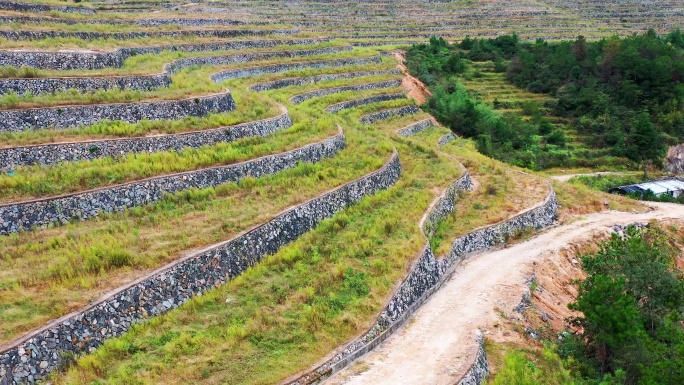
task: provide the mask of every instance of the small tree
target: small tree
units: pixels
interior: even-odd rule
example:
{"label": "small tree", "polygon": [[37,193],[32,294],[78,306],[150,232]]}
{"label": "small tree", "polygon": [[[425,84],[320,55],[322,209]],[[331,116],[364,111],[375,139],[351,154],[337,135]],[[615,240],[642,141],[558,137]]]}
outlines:
{"label": "small tree", "polygon": [[628,148],[627,155],[630,160],[641,163],[644,171],[644,179],[647,179],[647,167],[652,164],[660,165],[667,152],[667,146],[662,136],[653,125],[647,112],[643,112],[636,117],[632,122],[632,126],[629,135],[627,136]]}

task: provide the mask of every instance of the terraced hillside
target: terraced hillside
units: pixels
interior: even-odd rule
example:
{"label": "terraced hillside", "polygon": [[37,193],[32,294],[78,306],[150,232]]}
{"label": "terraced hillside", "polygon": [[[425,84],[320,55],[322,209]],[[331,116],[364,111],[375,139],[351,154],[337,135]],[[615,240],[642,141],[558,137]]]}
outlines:
{"label": "terraced hillside", "polygon": [[273,1],[198,2],[114,1],[68,3],[54,0],[19,2],[0,0],[0,293],[0,384],[51,381],[55,383],[111,382],[116,383],[313,383],[333,374],[389,336],[469,256],[505,242],[526,231],[550,226],[558,216],[558,199],[568,212],[601,210],[605,198],[618,208],[625,200],[598,197],[565,185],[555,188],[547,181],[479,155],[470,142],[456,138],[406,98],[401,72],[389,51],[436,34],[451,39],[517,30],[524,38],[596,37],[636,31],[654,25],[667,29],[683,20],[679,1],[655,1],[650,8],[600,8],[607,3],[522,2],[484,1],[301,1],[296,3]]}
{"label": "terraced hillside", "polygon": [[466,88],[477,98],[493,108],[496,112],[515,114],[529,120],[534,118],[534,114],[543,111],[546,118],[553,125],[553,129],[562,129],[568,140],[567,148],[570,155],[567,167],[584,167],[590,169],[604,167],[615,167],[625,163],[627,159],[620,159],[613,156],[608,148],[598,149],[591,145],[591,139],[588,135],[579,133],[569,127],[570,119],[555,115],[546,107],[548,103],[553,104],[554,99],[547,94],[533,93],[515,86],[506,80],[505,73],[494,71],[494,62],[486,61],[484,62],[472,62],[472,72],[463,82]]}

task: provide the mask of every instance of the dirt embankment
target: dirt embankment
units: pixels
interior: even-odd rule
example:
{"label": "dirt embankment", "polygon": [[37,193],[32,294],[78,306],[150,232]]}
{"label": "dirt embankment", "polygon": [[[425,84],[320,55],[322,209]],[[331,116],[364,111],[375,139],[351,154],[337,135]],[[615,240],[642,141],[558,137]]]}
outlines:
{"label": "dirt embankment", "polygon": [[[513,331],[522,328],[536,329],[534,318],[549,323],[552,328],[562,330],[566,318],[571,315],[565,304],[573,300],[576,290],[570,280],[582,277],[583,273],[575,256],[577,248],[591,240],[607,236],[612,225],[638,222],[678,220],[684,219],[684,205],[653,203],[654,210],[644,213],[629,213],[610,211],[589,215],[553,228],[532,238],[509,247],[482,254],[465,262],[441,289],[428,300],[404,327],[373,351],[360,359],[357,363],[328,379],[327,384],[450,384],[467,370],[473,361],[476,328],[482,329],[486,337],[499,342],[522,342],[522,334]],[[530,279],[534,275],[538,283],[532,294],[532,304],[522,313],[515,311],[525,293],[529,293]],[[538,317],[529,317],[534,312]]]}
{"label": "dirt embankment", "polygon": [[406,91],[408,97],[415,100],[419,105],[425,103],[430,96],[432,95],[427,86],[418,79],[410,75],[407,68],[404,64],[405,60],[404,53],[401,51],[393,51],[392,53],[399,63],[397,67],[403,72],[404,76],[402,80],[402,86]]}

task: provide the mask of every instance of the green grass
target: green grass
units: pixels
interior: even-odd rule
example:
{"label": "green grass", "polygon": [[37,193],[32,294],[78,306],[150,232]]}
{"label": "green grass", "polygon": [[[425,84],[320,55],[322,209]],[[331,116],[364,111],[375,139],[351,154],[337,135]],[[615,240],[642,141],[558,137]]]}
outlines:
{"label": "green grass", "polygon": [[613,175],[579,176],[574,177],[567,182],[577,184],[581,184],[595,190],[606,192],[611,188],[626,185],[640,183],[644,182],[643,173],[636,173]]}
{"label": "green grass", "polygon": [[[4,308],[0,320],[2,340],[8,340],[27,330],[82,306],[102,293],[176,258],[184,251],[218,242],[264,221],[287,206],[318,195],[323,191],[376,169],[385,161],[391,150],[378,135],[345,126],[348,149],[316,165],[306,165],[272,176],[255,180],[251,178],[212,189],[180,193],[154,205],[130,210],[118,215],[106,215],[95,220],[34,232],[15,234],[1,239],[3,253],[0,259],[0,303]],[[107,179],[107,172],[125,171],[154,174],[167,169],[186,169],[189,162],[215,162],[217,156],[230,157],[231,152],[244,159],[288,145],[298,146],[337,132],[333,117],[316,109],[304,106],[290,106],[290,114],[295,124],[293,128],[266,138],[249,139],[230,144],[174,153],[140,154],[125,161],[103,159],[90,162],[67,163],[56,167],[30,168],[29,179],[38,184],[47,179],[62,186],[94,182],[96,174]],[[238,90],[247,90],[247,85],[277,77],[269,75],[251,79],[241,79],[228,82]],[[246,96],[268,101],[268,95],[242,91]],[[64,180],[65,175],[78,176],[79,182]],[[33,183],[25,183],[24,189],[36,188]],[[299,71],[304,77],[317,72]],[[36,303],[44,305],[36,312]],[[19,180],[26,177],[19,171]],[[287,78],[293,73],[279,75]]]}
{"label": "green grass", "polygon": [[555,353],[555,349],[551,346],[546,346],[542,348],[523,348],[507,344],[497,344],[490,340],[486,340],[485,346],[489,361],[495,367],[486,384],[491,385],[539,385],[543,384],[554,385],[572,385],[577,383],[571,372],[565,367],[566,363]]}
{"label": "green grass", "polygon": [[[392,149],[373,140],[374,145],[370,146],[357,139],[349,131],[348,145],[352,148],[314,165],[303,164],[294,169],[259,179],[247,178],[237,183],[230,183],[214,188],[179,193],[153,205],[127,210],[123,214],[105,215],[97,219],[42,231],[21,233],[0,238],[0,289],[0,303],[9,308],[0,314],[0,340],[5,340],[76,308],[83,306],[90,300],[122,283],[181,256],[183,252],[227,239],[245,229],[263,222],[286,207],[316,196],[325,190],[377,169],[386,159]],[[34,308],[34,304],[44,304],[38,312]]]}
{"label": "green grass", "polygon": [[13,174],[0,175],[0,202],[14,201],[56,195],[105,186],[161,175],[235,163],[266,155],[275,154],[301,147],[309,143],[322,140],[337,133],[337,128],[325,120],[311,121],[307,120],[299,122],[291,128],[279,133],[265,137],[244,138],[233,142],[180,150],[151,153],[133,153],[117,158],[109,157],[87,161],[61,163],[50,167],[39,165],[16,168]]}
{"label": "green grass", "polygon": [[[191,381],[242,383],[266,383],[275,382],[311,364],[333,348],[367,327],[382,305],[388,293],[422,246],[422,238],[417,223],[433,197],[429,190],[459,176],[446,159],[415,151],[407,144],[397,142],[404,172],[399,183],[390,189],[368,198],[325,223],[223,287],[205,296],[191,300],[188,305],[134,329],[122,339],[111,341],[93,355],[84,358],[64,377],[56,378],[57,383],[88,382],[100,377],[110,383],[128,381],[145,383]],[[368,137],[374,136],[368,128]]]}
{"label": "green grass", "polygon": [[443,151],[452,155],[467,167],[471,175],[480,186],[474,191],[460,198],[456,210],[437,225],[434,234],[429,240],[436,255],[441,256],[445,255],[449,252],[453,238],[485,225],[499,222],[517,214],[521,211],[542,202],[549,192],[549,187],[544,179],[528,174],[521,174],[515,169],[510,166],[477,153],[472,142],[461,139],[457,139],[443,147]]}

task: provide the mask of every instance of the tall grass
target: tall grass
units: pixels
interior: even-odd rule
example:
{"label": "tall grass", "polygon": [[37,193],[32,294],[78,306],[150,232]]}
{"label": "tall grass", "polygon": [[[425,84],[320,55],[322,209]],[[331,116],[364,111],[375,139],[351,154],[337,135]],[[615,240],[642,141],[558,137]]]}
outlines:
{"label": "tall grass", "polygon": [[[331,219],[225,286],[205,296],[191,300],[188,306],[135,328],[122,339],[112,340],[92,355],[84,358],[64,377],[56,378],[57,383],[88,382],[103,379],[110,381],[159,382],[198,381],[254,384],[275,382],[311,364],[333,348],[365,328],[384,302],[388,293],[422,246],[421,237],[417,222],[433,197],[429,190],[459,175],[445,160],[414,152],[406,145],[398,144],[404,172],[397,186],[368,198]],[[191,371],[186,364],[191,360],[196,363]],[[215,360],[217,350],[221,352],[221,360]]]}
{"label": "tall grass", "polygon": [[[0,238],[0,302],[5,310],[0,313],[0,340],[9,339],[21,332],[87,303],[99,294],[162,264],[178,258],[184,251],[222,241],[249,227],[262,223],[289,205],[296,204],[380,167],[392,149],[375,141],[370,146],[357,139],[347,139],[351,148],[317,164],[303,164],[293,169],[259,179],[247,178],[237,183],[230,183],[213,188],[188,191],[173,195],[153,205],[128,210],[121,214],[104,215],[97,219],[86,222],[79,222],[38,232],[26,232]],[[32,304],[46,304],[38,311]]]}

